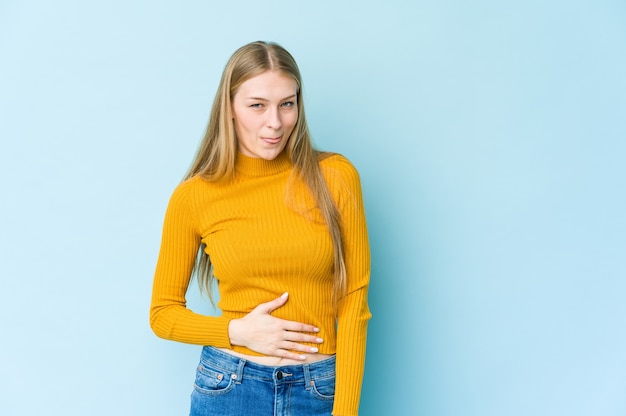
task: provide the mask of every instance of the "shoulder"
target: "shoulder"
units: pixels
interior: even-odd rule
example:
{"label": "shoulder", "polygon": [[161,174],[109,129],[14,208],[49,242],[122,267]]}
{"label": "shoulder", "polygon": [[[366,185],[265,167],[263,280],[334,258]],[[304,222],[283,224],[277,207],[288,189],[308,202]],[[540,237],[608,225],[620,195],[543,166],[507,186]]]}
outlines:
{"label": "shoulder", "polygon": [[352,163],[343,155],[336,153],[320,153],[320,166],[324,174],[327,178],[327,180],[337,177],[347,181],[359,181],[359,173]]}
{"label": "shoulder", "polygon": [[201,189],[206,181],[204,181],[201,177],[196,175],[190,178],[184,180],[176,186],[172,194],[172,198],[181,199],[186,199],[201,191]]}
{"label": "shoulder", "polygon": [[333,153],[320,154],[320,166],[329,189],[335,200],[340,206],[351,201],[360,201],[362,192],[359,173],[352,163],[344,155]]}
{"label": "shoulder", "polygon": [[176,186],[171,195],[169,203],[170,206],[177,206],[190,208],[197,204],[197,201],[207,195],[207,188],[211,186],[208,181],[197,175],[184,180]]}

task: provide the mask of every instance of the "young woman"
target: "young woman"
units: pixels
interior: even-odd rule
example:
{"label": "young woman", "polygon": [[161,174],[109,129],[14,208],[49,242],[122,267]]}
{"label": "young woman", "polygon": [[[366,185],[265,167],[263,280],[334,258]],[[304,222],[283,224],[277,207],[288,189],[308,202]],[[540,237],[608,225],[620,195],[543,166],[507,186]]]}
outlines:
{"label": "young woman", "polygon": [[[366,300],[371,265],[360,183],[357,171],[344,156],[313,150],[305,116],[300,72],[291,54],[275,43],[253,42],[238,49],[226,64],[213,106],[207,131],[187,177],[174,191],[166,211],[160,252],[155,274],[150,317],[151,327],[159,337],[203,346],[191,401],[191,416],[210,415],[357,415],[364,367],[367,321],[371,317]],[[185,296],[192,275],[196,273],[202,288],[210,291],[213,279],[218,280],[220,317],[203,316],[186,308]]]}

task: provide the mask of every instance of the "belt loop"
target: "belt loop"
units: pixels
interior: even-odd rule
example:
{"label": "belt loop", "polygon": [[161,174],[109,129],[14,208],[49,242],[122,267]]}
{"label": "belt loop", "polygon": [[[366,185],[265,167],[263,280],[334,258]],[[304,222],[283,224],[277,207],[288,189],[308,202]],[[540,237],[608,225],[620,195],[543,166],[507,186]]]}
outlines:
{"label": "belt loop", "polygon": [[309,364],[303,364],[303,369],[305,385],[305,388],[307,391],[311,389],[313,384],[310,374]]}
{"label": "belt loop", "polygon": [[244,359],[240,359],[239,362],[237,369],[235,374],[232,375],[235,380],[236,385],[237,384],[241,384],[241,383],[243,379],[243,375],[244,367],[247,361]]}

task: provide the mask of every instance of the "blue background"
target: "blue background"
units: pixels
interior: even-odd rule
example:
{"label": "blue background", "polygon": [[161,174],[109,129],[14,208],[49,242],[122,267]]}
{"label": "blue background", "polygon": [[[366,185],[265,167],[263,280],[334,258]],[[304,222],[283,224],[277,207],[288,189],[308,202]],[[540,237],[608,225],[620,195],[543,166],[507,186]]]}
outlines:
{"label": "blue background", "polygon": [[[626,278],[626,4],[622,1],[406,1],[364,2],[192,1],[0,1],[0,296],[0,415],[186,415],[199,348],[158,339],[149,331],[147,311],[166,201],[188,167],[206,125],[211,102],[225,61],[238,46],[259,39],[279,41],[294,54],[303,72],[308,116],[317,146],[346,154],[361,172],[372,245],[371,321],[361,415],[569,415],[626,415]],[[200,311],[210,311],[208,303],[192,292],[189,305]]]}

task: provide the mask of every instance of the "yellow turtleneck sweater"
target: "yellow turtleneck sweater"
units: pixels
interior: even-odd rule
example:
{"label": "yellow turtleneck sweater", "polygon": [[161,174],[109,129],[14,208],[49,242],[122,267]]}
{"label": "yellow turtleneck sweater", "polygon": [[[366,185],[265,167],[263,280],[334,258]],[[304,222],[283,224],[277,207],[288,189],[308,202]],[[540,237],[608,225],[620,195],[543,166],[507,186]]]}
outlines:
{"label": "yellow turtleneck sweater", "polygon": [[[225,348],[251,355],[262,355],[244,347],[231,345],[227,330],[230,320],[243,317],[258,305],[276,298],[285,292],[289,292],[288,302],[271,314],[276,317],[317,326],[325,343],[317,346],[321,354],[336,354],[337,366],[335,399],[333,415],[357,415],[364,366],[367,322],[371,315],[366,301],[370,272],[370,256],[360,183],[358,173],[348,160],[339,155],[330,156],[319,163],[335,202],[340,210],[347,275],[347,293],[334,308],[331,299],[333,284],[333,250],[330,236],[318,209],[314,208],[312,199],[302,182],[289,182],[293,167],[284,151],[275,159],[270,161],[237,155],[236,174],[231,181],[209,182],[197,176],[183,182],[175,189],[166,211],[161,246],[155,274],[150,317],[151,327],[159,337],[188,343]],[[201,243],[205,244],[213,266],[213,272],[219,283],[221,317],[200,315],[186,308],[186,293],[199,247]]]}

